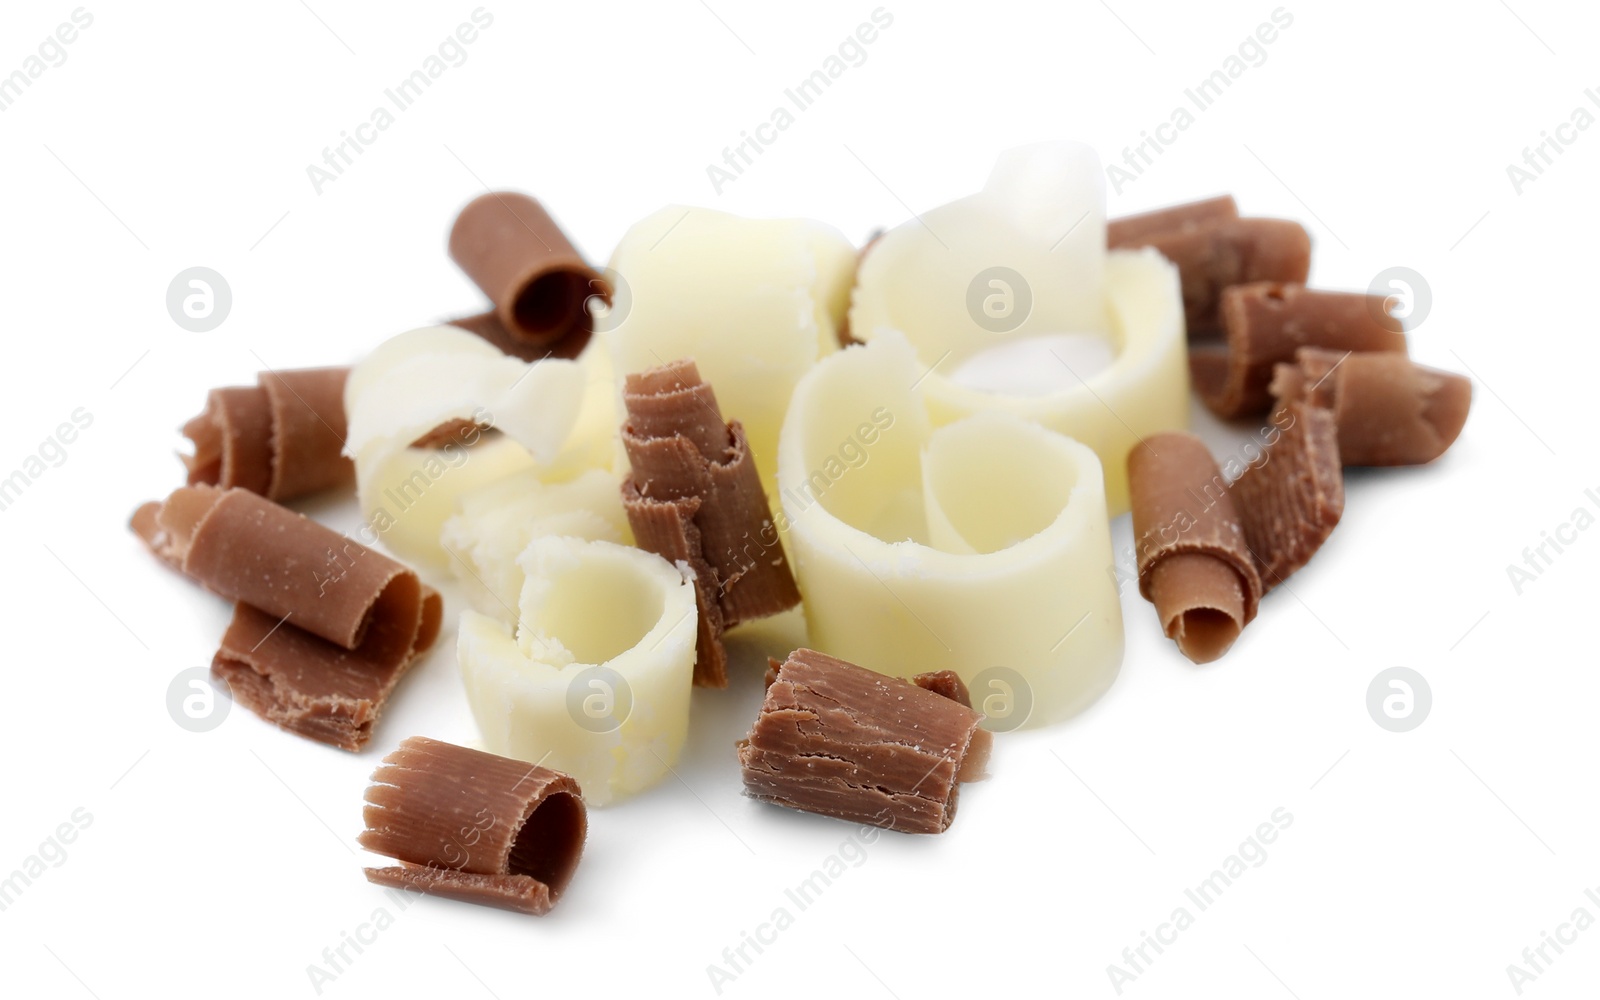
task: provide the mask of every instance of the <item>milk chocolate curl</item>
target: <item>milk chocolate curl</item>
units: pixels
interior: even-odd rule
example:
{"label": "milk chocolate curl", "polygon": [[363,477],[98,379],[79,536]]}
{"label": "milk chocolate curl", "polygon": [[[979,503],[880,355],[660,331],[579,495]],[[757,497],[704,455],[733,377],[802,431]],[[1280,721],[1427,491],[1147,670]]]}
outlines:
{"label": "milk chocolate curl", "polygon": [[1286,405],[1274,416],[1281,435],[1266,449],[1263,460],[1248,467],[1231,487],[1242,520],[1246,539],[1265,589],[1270,590],[1306,563],[1323,544],[1340,519],[1345,502],[1337,426],[1331,411],[1297,401]]}
{"label": "milk chocolate curl", "polygon": [[809,649],[797,649],[779,667],[748,737],[738,745],[747,795],[765,802],[910,833],[938,833],[948,828],[954,816],[960,782],[982,777],[993,741],[990,733],[979,726],[983,716],[958,701],[897,678],[892,678]]}
{"label": "milk chocolate curl", "polygon": [[436,641],[442,621],[442,601],[411,570],[325,527],[245,490],[201,486],[180,488],[159,504],[146,504],[135,513],[131,525],[159,557],[209,589],[236,602],[234,617],[212,662],[213,675],[227,683],[237,701],[284,729],[352,751],[364,746],[390,693],[409,666]]}
{"label": "milk chocolate curl", "polygon": [[1264,282],[1227,288],[1222,294],[1221,312],[1226,344],[1191,347],[1190,362],[1195,389],[1210,409],[1224,418],[1238,418],[1267,413],[1271,403],[1270,385],[1276,364],[1290,362],[1301,347],[1317,347],[1342,352],[1392,352],[1403,355],[1407,346],[1401,323],[1382,309],[1381,298],[1367,294],[1317,291],[1294,285]]}
{"label": "milk chocolate curl", "polygon": [[1344,353],[1304,347],[1297,352],[1294,363],[1277,365],[1270,389],[1281,403],[1301,401],[1331,409],[1337,426],[1339,453],[1344,466],[1392,466],[1422,464],[1435,460],[1454,443],[1464,425],[1471,403],[1471,381],[1464,376],[1421,366],[1399,353]]}
{"label": "milk chocolate curl", "polygon": [[[562,357],[574,357],[592,334],[593,322],[586,303],[596,293],[609,302],[609,292],[544,208],[536,201],[519,193],[501,192],[482,195],[463,208],[449,235],[449,254],[494,303],[495,312],[508,337],[548,351],[559,350]],[[468,326],[468,320],[457,324],[481,333],[487,325]]]}
{"label": "milk chocolate curl", "polygon": [[1207,663],[1222,656],[1256,614],[1263,587],[1246,542],[1241,517],[1227,483],[1206,446],[1197,436],[1182,431],[1154,435],[1129,453],[1128,470],[1140,593],[1154,604],[1166,635],[1195,663]]}
{"label": "milk chocolate curl", "polygon": [[401,860],[402,866],[365,869],[370,882],[538,915],[547,914],[565,889],[581,857],[587,828],[586,809],[577,781],[557,771],[423,737],[411,737],[384,758],[365,794],[364,831],[358,839],[364,849]]}
{"label": "milk chocolate curl", "polygon": [[[1154,247],[1178,268],[1189,338],[1213,335],[1219,324],[1219,307],[1223,291],[1233,285],[1262,281],[1304,283],[1310,271],[1310,236],[1300,224],[1286,220],[1255,218],[1224,218],[1207,224],[1188,217],[1176,229],[1145,233],[1143,223],[1132,227],[1134,234],[1124,242],[1108,240],[1111,249]],[[1182,217],[1187,213],[1168,209]]]}
{"label": "milk chocolate curl", "polygon": [[548,358],[569,360],[578,357],[589,342],[589,336],[570,336],[548,343],[539,343],[519,337],[508,330],[496,310],[450,320],[449,324],[476,334],[506,354],[528,362],[535,362]]}
{"label": "milk chocolate curl", "polygon": [[684,360],[627,376],[623,395],[626,415],[621,437],[633,471],[622,487],[624,506],[639,546],[687,567],[694,575],[701,624],[694,683],[699,686],[726,687],[727,681],[720,632],[743,622],[781,612],[796,605],[801,600],[773,525],[759,475],[739,422],[724,422],[712,388],[702,380],[693,361]]}
{"label": "milk chocolate curl", "polygon": [[245,489],[281,502],[353,482],[354,464],[341,454],[347,427],[342,396],[349,368],[320,368],[261,372],[257,386],[231,387],[212,390],[202,413],[185,424],[181,431],[193,442],[193,455],[184,457],[189,484]]}
{"label": "milk chocolate curl", "polygon": [[1167,234],[1195,231],[1203,227],[1239,218],[1237,204],[1231,194],[1214,197],[1107,221],[1107,243],[1109,248],[1124,248],[1138,246],[1155,237]]}

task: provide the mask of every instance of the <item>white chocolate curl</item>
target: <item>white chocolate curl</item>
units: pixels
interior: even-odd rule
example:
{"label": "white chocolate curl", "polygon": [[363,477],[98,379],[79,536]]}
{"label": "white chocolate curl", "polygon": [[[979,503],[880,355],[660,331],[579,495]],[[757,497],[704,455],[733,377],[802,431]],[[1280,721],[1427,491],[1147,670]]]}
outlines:
{"label": "white chocolate curl", "polygon": [[472,709],[488,751],[565,772],[578,780],[590,805],[600,806],[638,792],[658,782],[678,759],[687,735],[697,624],[693,587],[673,565],[648,552],[608,542],[546,536],[533,541],[517,561],[527,577],[521,589],[516,626],[472,611],[461,613],[457,653]]}
{"label": "white chocolate curl", "polygon": [[[1188,409],[1186,342],[1177,270],[1154,251],[1106,251],[1104,180],[1097,155],[1086,145],[1061,141],[1017,148],[1002,153],[982,191],[932,210],[887,232],[862,260],[850,314],[851,335],[866,342],[896,330],[908,337],[921,363],[928,411],[937,426],[989,409],[1010,412],[1082,441],[1097,452],[1104,468],[1110,514],[1127,511],[1126,454],[1144,435],[1187,427]],[[1064,388],[1043,394],[993,392],[961,385],[948,376],[966,361],[1012,339],[1086,333],[1106,338],[1116,358],[1109,367],[1080,379],[1063,357]]]}
{"label": "white chocolate curl", "polygon": [[[994,718],[1010,728],[1060,720],[1084,708],[1108,688],[1119,670],[1124,643],[1100,463],[1085,445],[1005,412],[978,413],[936,430],[919,379],[925,368],[901,334],[888,333],[821,362],[796,386],[780,443],[779,478],[783,518],[813,646],[853,662],[902,677],[943,669],[955,670],[971,688],[975,707],[997,716],[989,697],[1002,693],[1005,711],[1027,712],[1025,719]],[[994,684],[984,671],[998,667],[1015,673]]]}
{"label": "white chocolate curl", "polygon": [[770,499],[775,478],[777,437],[794,384],[817,359],[838,349],[837,331],[847,309],[857,253],[847,239],[833,228],[811,220],[752,220],[707,209],[670,206],[633,225],[616,248],[610,265],[628,287],[627,305],[603,336],[618,377],[692,357],[705,380],[714,386],[724,416],[741,421]]}
{"label": "white chocolate curl", "polygon": [[[442,571],[450,560],[440,543],[440,530],[463,494],[512,474],[555,462],[578,419],[589,379],[578,363],[553,359],[530,364],[506,356],[479,337],[453,326],[416,329],[388,340],[352,370],[344,395],[349,428],[344,452],[356,463],[358,492],[364,517],[391,551],[418,566]],[[468,422],[432,447],[412,447],[419,438],[452,421]],[[490,437],[475,423],[504,433]],[[610,394],[609,381],[598,390]]]}

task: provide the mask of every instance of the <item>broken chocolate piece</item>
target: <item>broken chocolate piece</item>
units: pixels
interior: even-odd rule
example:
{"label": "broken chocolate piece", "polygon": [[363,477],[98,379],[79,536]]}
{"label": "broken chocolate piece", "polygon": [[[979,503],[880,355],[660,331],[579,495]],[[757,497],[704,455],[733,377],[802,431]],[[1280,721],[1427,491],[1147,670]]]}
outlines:
{"label": "broken chocolate piece", "polygon": [[1153,602],[1166,635],[1195,663],[1211,662],[1225,653],[1256,614],[1263,586],[1246,542],[1241,517],[1228,486],[1210,452],[1199,438],[1183,431],[1154,435],[1129,453],[1128,472],[1141,595]]}
{"label": "broken chocolate piece", "polygon": [[1382,310],[1378,297],[1365,294],[1318,291],[1300,286],[1263,282],[1227,288],[1222,294],[1221,311],[1226,340],[1222,345],[1198,345],[1191,348],[1190,361],[1195,390],[1212,411],[1227,419],[1266,413],[1272,404],[1269,389],[1276,364],[1290,362],[1301,347],[1316,347],[1342,352],[1382,351],[1404,354],[1407,344],[1400,322]]}
{"label": "broken chocolate piece", "polygon": [[978,726],[984,716],[952,698],[809,649],[797,649],[779,667],[748,737],[738,745],[747,795],[777,805],[911,833],[938,833],[948,828],[955,814],[959,784],[982,776],[992,743],[992,734]]}
{"label": "broken chocolate piece", "polygon": [[423,737],[411,737],[384,758],[365,794],[365,829],[358,839],[364,849],[401,860],[402,866],[364,869],[370,882],[538,915],[546,914],[563,893],[581,857],[587,829],[586,809],[577,781],[557,771]]}
{"label": "broken chocolate piece", "polygon": [[[1132,249],[1151,246],[1178,267],[1189,337],[1193,339],[1213,334],[1218,326],[1222,291],[1233,285],[1262,281],[1304,283],[1310,271],[1310,236],[1300,224],[1288,220],[1256,218],[1224,218],[1207,224],[1184,218],[1176,229],[1147,233],[1143,224],[1128,227],[1132,234],[1124,242],[1108,241],[1111,249]],[[1181,217],[1185,213],[1166,209]]]}
{"label": "broken chocolate piece", "polygon": [[182,457],[188,471],[188,484],[245,489],[280,502],[354,482],[354,466],[342,453],[347,427],[342,396],[349,368],[320,368],[260,372],[258,385],[212,389],[203,412],[183,425],[182,433],[193,441],[194,455]]}
{"label": "broken chocolate piece", "polygon": [[915,685],[950,699],[968,708],[972,707],[969,691],[957,672],[950,670],[940,670],[918,674],[910,679]]}
{"label": "broken chocolate piece", "polygon": [[495,342],[503,331],[507,343],[512,339],[561,357],[575,357],[592,335],[594,321],[587,302],[595,294],[609,303],[610,293],[595,270],[588,266],[556,223],[537,201],[519,193],[493,192],[478,197],[462,210],[449,236],[449,255],[492,300],[501,327],[498,331],[476,316],[456,323]]}
{"label": "broken chocolate piece", "polygon": [[1239,218],[1237,204],[1230,194],[1177,205],[1107,221],[1107,248],[1127,248],[1145,245],[1141,242],[1166,234],[1194,231],[1204,227]]}
{"label": "broken chocolate piece", "polygon": [[1464,425],[1471,404],[1471,381],[1467,377],[1418,365],[1401,353],[1345,353],[1304,347],[1295,354],[1295,363],[1277,365],[1270,390],[1280,403],[1305,402],[1332,410],[1337,427],[1339,452],[1344,466],[1392,466],[1422,464],[1435,460],[1454,443]]}
{"label": "broken chocolate piece", "polygon": [[352,751],[365,745],[383,705],[404,671],[438,639],[443,603],[410,569],[317,523],[245,490],[199,486],[179,488],[162,503],[146,504],[136,512],[130,525],[160,558],[214,592],[235,601],[235,615],[212,662],[213,675],[227,682],[237,700],[281,728]]}
{"label": "broken chocolate piece", "polygon": [[739,421],[724,422],[711,386],[703,381],[693,361],[682,360],[627,377],[623,395],[627,416],[621,435],[633,471],[622,487],[624,504],[637,544],[693,572],[699,608],[700,639],[695,674],[696,686],[726,687],[727,679],[720,635],[725,628],[793,608],[801,600],[772,521],[760,478]]}
{"label": "broken chocolate piece", "polygon": [[1270,590],[1304,565],[1323,544],[1340,519],[1345,503],[1337,427],[1331,411],[1298,401],[1285,406],[1278,421],[1282,435],[1266,449],[1266,459],[1248,467],[1232,485],[1247,542],[1265,590]]}

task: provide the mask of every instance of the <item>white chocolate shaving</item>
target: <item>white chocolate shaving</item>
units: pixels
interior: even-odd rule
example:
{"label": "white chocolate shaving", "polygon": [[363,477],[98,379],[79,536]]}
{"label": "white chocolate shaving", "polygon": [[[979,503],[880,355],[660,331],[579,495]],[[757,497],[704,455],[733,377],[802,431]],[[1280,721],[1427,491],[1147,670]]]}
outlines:
{"label": "white chocolate shaving", "polygon": [[983,671],[997,666],[1013,671],[1026,690],[1013,691],[1030,726],[1060,719],[1081,710],[1111,685],[1120,666],[1124,642],[1100,464],[1087,446],[1005,412],[978,413],[936,429],[918,381],[924,367],[902,335],[889,333],[823,361],[796,386],[780,444],[779,477],[784,529],[794,560],[813,646],[875,670],[905,676],[940,669],[956,670],[970,686],[978,707],[991,692]]}
{"label": "white chocolate shaving", "polygon": [[548,537],[535,539],[517,560],[525,578],[519,598],[516,626],[469,610],[461,614],[457,652],[472,709],[488,751],[563,771],[577,779],[589,804],[600,806],[638,792],[660,780],[677,760],[686,739],[695,652],[697,618],[693,587],[673,565],[650,553],[610,542]]}
{"label": "white chocolate shaving", "polygon": [[[344,452],[355,460],[362,514],[392,552],[421,567],[442,570],[448,559],[439,542],[440,530],[461,495],[505,476],[555,461],[570,435],[585,395],[587,376],[575,361],[547,360],[530,364],[504,355],[473,334],[452,326],[414,330],[385,342],[352,371],[344,396],[349,428]],[[504,433],[502,437],[488,436],[468,427],[433,448],[412,448],[412,443],[439,426],[456,420],[475,421]],[[600,391],[610,394],[609,382]]]}
{"label": "white chocolate shaving", "polygon": [[793,386],[818,358],[837,350],[837,328],[845,316],[857,253],[842,233],[812,220],[754,220],[707,209],[670,206],[633,225],[616,248],[610,266],[630,288],[628,308],[603,335],[618,378],[683,358],[693,358],[702,376],[714,387],[724,417],[742,422],[769,499],[775,478],[777,437]]}
{"label": "white chocolate shaving", "polygon": [[[933,209],[887,232],[862,261],[850,315],[851,335],[866,342],[893,330],[903,333],[916,348],[930,415],[940,425],[980,411],[1001,410],[1033,420],[1087,444],[1100,456],[1105,472],[1109,510],[1114,516],[1127,510],[1126,455],[1143,436],[1187,426],[1187,364],[1181,293],[1175,268],[1154,252],[1106,252],[1104,180],[1097,155],[1083,144],[1063,142],[1021,147],[1001,154],[982,192]],[[1005,342],[1064,334],[1096,334],[1108,340],[1117,358],[1108,368],[1079,378],[1065,357],[1046,359],[1067,369],[1054,391],[1036,391],[1051,381],[1034,379],[1026,392],[996,392],[950,377],[975,358]]]}

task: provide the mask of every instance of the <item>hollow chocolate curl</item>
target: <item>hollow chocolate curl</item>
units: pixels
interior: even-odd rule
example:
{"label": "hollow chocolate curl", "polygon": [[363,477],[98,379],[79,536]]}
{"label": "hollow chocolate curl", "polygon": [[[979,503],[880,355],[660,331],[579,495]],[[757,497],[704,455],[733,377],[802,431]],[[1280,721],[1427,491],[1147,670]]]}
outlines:
{"label": "hollow chocolate curl", "polygon": [[1140,593],[1154,604],[1165,633],[1192,662],[1211,662],[1225,653],[1256,614],[1263,587],[1245,537],[1242,519],[1228,485],[1205,444],[1192,433],[1172,432],[1152,436],[1129,454],[1128,469]]}
{"label": "hollow chocolate curl", "polygon": [[204,411],[184,424],[181,432],[193,442],[193,455],[182,457],[188,471],[187,484],[245,489],[280,502],[354,482],[354,465],[341,454],[347,430],[343,394],[349,368],[319,368],[261,372],[256,386],[226,387],[210,391]]}
{"label": "hollow chocolate curl", "polygon": [[702,380],[693,361],[681,360],[626,377],[623,395],[626,417],[621,437],[633,471],[622,487],[624,506],[638,546],[688,567],[694,574],[700,617],[700,640],[694,680],[697,686],[726,687],[727,680],[720,634],[725,628],[792,608],[801,600],[772,521],[760,478],[739,421],[724,422],[711,386]]}
{"label": "hollow chocolate curl", "polygon": [[1298,401],[1285,405],[1277,422],[1282,435],[1266,449],[1264,461],[1249,466],[1232,487],[1246,537],[1264,587],[1268,591],[1305,564],[1323,544],[1340,519],[1345,502],[1337,426],[1331,411]]}
{"label": "hollow chocolate curl", "polygon": [[490,311],[449,320],[449,325],[461,328],[477,335],[506,354],[524,361],[535,362],[548,358],[573,359],[580,355],[589,342],[590,336],[566,336],[551,342],[541,343],[523,338],[508,330],[497,311]]}
{"label": "hollow chocolate curl", "polygon": [[410,737],[383,760],[365,794],[363,848],[402,861],[402,866],[364,869],[370,882],[538,915],[547,913],[563,893],[581,857],[587,826],[586,808],[577,781],[561,772],[423,737]]}
{"label": "hollow chocolate curl", "polygon": [[[574,358],[593,333],[593,320],[586,303],[596,293],[608,302],[610,293],[541,204],[521,193],[491,192],[476,198],[461,211],[449,236],[449,255],[492,301],[505,337]],[[456,323],[492,340],[500,334],[480,319],[470,318]]]}
{"label": "hollow chocolate curl", "polygon": [[746,792],[759,801],[909,833],[938,833],[948,828],[954,817],[960,783],[983,776],[993,737],[978,725],[984,716],[958,701],[898,678],[892,678],[804,647],[791,653],[777,669],[752,730],[738,746]]}
{"label": "hollow chocolate curl", "polygon": [[[1310,271],[1310,236],[1299,223],[1278,219],[1229,217],[1222,198],[1179,207],[1123,221],[1108,226],[1108,246],[1113,249],[1155,248],[1179,269],[1188,335],[1192,338],[1213,333],[1219,325],[1219,310],[1223,291],[1233,285],[1262,281],[1304,283]],[[1156,230],[1162,218],[1175,221],[1176,228]]]}
{"label": "hollow chocolate curl", "polygon": [[1331,410],[1336,424],[1340,457],[1345,466],[1393,466],[1423,464],[1438,458],[1455,442],[1463,427],[1471,405],[1472,385],[1467,377],[1418,365],[1400,353],[1345,353],[1304,347],[1296,352],[1294,363],[1277,365],[1270,390],[1280,403],[1305,402]]}
{"label": "hollow chocolate curl", "polygon": [[368,742],[383,705],[407,668],[438,639],[443,603],[410,569],[317,523],[245,490],[201,486],[179,488],[163,502],[142,505],[130,523],[157,556],[217,594],[235,601],[235,614],[212,661],[213,675],[227,683],[237,701],[279,727],[346,750],[358,750]]}
{"label": "hollow chocolate curl", "polygon": [[1143,242],[1162,235],[1194,231],[1204,227],[1239,218],[1237,204],[1230,194],[1177,205],[1111,220],[1107,224],[1107,248],[1120,248],[1144,245]]}
{"label": "hollow chocolate curl", "polygon": [[1226,345],[1207,345],[1190,348],[1191,371],[1196,391],[1212,411],[1228,419],[1267,413],[1271,403],[1270,385],[1275,365],[1292,361],[1299,348],[1313,347],[1344,352],[1392,352],[1403,355],[1408,347],[1401,323],[1383,309],[1381,296],[1312,290],[1299,285],[1263,282],[1229,288],[1223,292],[1221,311]]}

